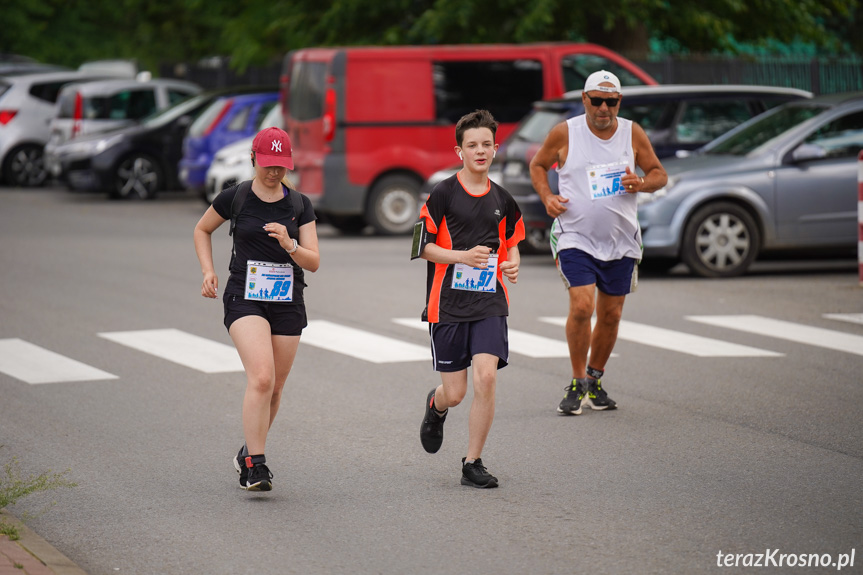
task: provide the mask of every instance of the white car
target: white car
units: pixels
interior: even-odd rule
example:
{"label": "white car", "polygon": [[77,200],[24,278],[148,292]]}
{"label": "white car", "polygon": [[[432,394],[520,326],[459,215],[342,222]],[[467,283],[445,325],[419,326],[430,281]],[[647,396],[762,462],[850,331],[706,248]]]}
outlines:
{"label": "white car", "polygon": [[[203,198],[209,205],[222,190],[237,183],[254,178],[255,172],[250,160],[251,148],[254,137],[250,137],[221,148],[216,154],[207,172]],[[283,129],[281,106],[276,105],[267,114],[260,123],[258,130],[268,127],[277,127]],[[289,177],[294,185],[298,185],[297,176],[290,172]]]}

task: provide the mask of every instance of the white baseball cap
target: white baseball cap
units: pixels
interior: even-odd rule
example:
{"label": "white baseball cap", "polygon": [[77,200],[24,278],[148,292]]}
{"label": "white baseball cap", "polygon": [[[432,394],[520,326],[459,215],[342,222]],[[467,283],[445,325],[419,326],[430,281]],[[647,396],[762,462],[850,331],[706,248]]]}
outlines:
{"label": "white baseball cap", "polygon": [[[587,79],[585,83],[584,92],[592,91],[596,91],[616,93],[621,93],[621,85],[617,76],[610,72],[604,70],[600,70],[591,74]],[[605,83],[609,83],[613,84],[613,87],[599,85]]]}

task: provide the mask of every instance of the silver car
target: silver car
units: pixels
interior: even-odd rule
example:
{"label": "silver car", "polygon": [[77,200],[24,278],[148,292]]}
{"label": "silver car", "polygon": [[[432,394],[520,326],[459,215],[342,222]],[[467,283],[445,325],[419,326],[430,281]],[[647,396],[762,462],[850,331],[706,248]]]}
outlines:
{"label": "silver car", "polygon": [[194,83],[172,79],[149,79],[144,81],[133,79],[113,79],[66,85],[61,91],[57,100],[54,117],[50,121],[50,136],[44,150],[45,169],[56,178],[61,174],[56,152],[56,148],[74,137],[100,133],[132,125],[157,111],[165,109],[191,96],[201,92],[201,88]]}
{"label": "silver car", "polygon": [[47,176],[43,162],[43,149],[49,137],[49,122],[54,114],[56,100],[61,89],[69,83],[104,78],[104,74],[75,71],[56,71],[46,72],[30,71],[0,76],[0,179],[8,185],[23,186],[38,186],[43,184]]}
{"label": "silver car", "polygon": [[863,92],[796,101],[774,108],[723,135],[689,157],[662,160],[670,178],[666,187],[652,194],[639,194],[639,222],[642,228],[645,265],[665,268],[683,260],[696,275],[707,277],[741,276],[761,253],[819,250],[823,254],[851,253],[858,243],[858,155],[863,147]]}

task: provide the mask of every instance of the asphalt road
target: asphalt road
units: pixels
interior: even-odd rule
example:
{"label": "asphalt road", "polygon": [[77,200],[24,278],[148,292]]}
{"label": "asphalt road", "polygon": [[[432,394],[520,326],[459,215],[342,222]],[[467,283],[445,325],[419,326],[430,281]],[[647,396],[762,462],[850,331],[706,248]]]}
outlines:
{"label": "asphalt road", "polygon": [[[760,264],[746,277],[723,281],[699,280],[682,271],[645,277],[626,303],[627,338],[619,341],[602,383],[621,408],[563,418],[555,412],[569,376],[568,360],[553,353],[564,340],[562,327],[545,318],[564,318],[567,300],[556,270],[547,257],[524,257],[518,285],[511,287],[511,330],[542,337],[551,358],[513,352],[508,367],[499,372],[496,419],[482,458],[502,487],[485,491],[459,485],[459,465],[467,444],[467,403],[451,411],[441,452],[426,455],[417,438],[426,394],[439,380],[427,360],[372,363],[323,346],[303,343],[266,450],[276,489],[265,495],[240,491],[230,459],[242,442],[240,409],[245,382],[242,372],[207,373],[107,339],[104,334],[169,328],[230,346],[220,303],[200,297],[200,273],[192,242],[192,229],[205,206],[185,194],[167,194],[155,202],[126,203],[52,190],[0,190],[0,342],[18,339],[116,376],[108,379],[32,384],[0,371],[0,464],[16,457],[24,473],[67,470],[78,487],[33,495],[8,509],[17,515],[34,514],[27,525],[92,575],[124,574],[395,573],[715,573],[725,553],[739,554],[724,571],[748,572],[741,566],[767,552],[768,572],[788,572],[788,555],[817,554],[831,572],[842,554],[855,553],[855,565],[841,572],[863,572],[863,324],[824,316],[863,313],[856,261]],[[427,333],[392,320],[419,317],[424,301],[425,265],[409,261],[408,238],[345,237],[321,225],[321,270],[308,276],[308,317],[376,336],[427,347]],[[224,283],[231,241],[222,227],[215,242],[217,268]],[[741,317],[779,329],[769,335],[727,326]],[[699,341],[709,353],[731,343],[756,352],[693,355]]]}

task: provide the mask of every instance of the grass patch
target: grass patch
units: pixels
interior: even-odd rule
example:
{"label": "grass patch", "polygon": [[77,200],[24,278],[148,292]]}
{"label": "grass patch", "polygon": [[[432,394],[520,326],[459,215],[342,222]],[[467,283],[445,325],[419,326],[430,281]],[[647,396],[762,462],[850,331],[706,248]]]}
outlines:
{"label": "grass patch", "polygon": [[[18,500],[36,493],[48,491],[60,488],[70,488],[78,485],[68,479],[69,470],[58,473],[49,470],[39,474],[22,475],[17,457],[13,457],[3,465],[3,471],[0,475],[0,509],[15,504]],[[0,521],[0,534],[7,535],[10,539],[15,540],[19,537],[18,529],[13,525]]]}

